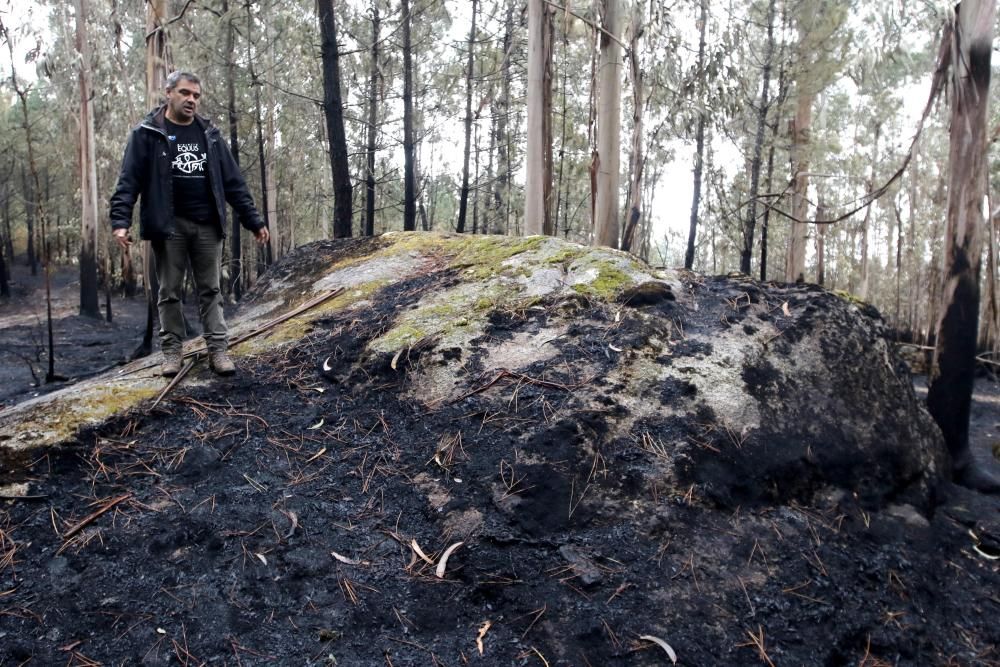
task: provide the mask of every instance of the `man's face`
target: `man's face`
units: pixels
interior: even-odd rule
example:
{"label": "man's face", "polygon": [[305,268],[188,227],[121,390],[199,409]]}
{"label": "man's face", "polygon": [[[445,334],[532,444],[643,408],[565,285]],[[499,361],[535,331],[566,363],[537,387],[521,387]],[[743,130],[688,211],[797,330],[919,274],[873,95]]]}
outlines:
{"label": "man's face", "polygon": [[186,124],[192,121],[200,103],[201,93],[200,84],[181,78],[175,87],[166,91],[167,103],[167,115],[171,120],[180,124]]}

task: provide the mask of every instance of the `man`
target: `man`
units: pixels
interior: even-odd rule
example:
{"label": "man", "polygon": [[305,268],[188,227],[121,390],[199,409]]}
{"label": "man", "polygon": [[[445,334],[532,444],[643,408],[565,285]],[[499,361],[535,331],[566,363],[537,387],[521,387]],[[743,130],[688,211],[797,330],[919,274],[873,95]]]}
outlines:
{"label": "man", "polygon": [[235,210],[243,226],[250,230],[262,246],[268,242],[269,234],[256,209],[240,170],[216,126],[197,114],[202,95],[199,77],[179,70],[166,77],[166,103],[146,116],[143,122],[132,130],[125,151],[117,186],[110,202],[110,217],[115,239],[124,250],[131,244],[129,229],[136,200],[140,198],[140,237],[151,242],[159,285],[158,302],[161,348],[165,357],[160,372],[168,378],[179,373],[182,362],[182,342],[185,331],[180,294],[186,266],[190,262],[199,298],[199,311],[211,369],[221,375],[232,375],[236,369],[227,352],[227,332],[220,291],[222,243],[224,236],[227,201]]}

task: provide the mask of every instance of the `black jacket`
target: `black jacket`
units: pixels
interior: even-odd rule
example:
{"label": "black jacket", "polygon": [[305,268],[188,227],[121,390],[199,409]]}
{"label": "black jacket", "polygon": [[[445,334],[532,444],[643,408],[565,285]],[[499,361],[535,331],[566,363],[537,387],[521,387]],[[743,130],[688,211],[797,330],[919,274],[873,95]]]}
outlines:
{"label": "black jacket", "polygon": [[[109,214],[113,230],[131,227],[134,206],[141,194],[140,211],[140,237],[145,240],[166,239],[174,230],[174,216],[171,165],[164,121],[165,105],[148,114],[144,120],[132,130],[126,147],[116,188],[110,200]],[[242,225],[253,233],[264,227],[238,166],[217,127],[201,116],[195,116],[195,121],[205,132],[209,170],[209,182],[216,209],[216,222],[224,238],[226,226],[226,202],[233,207]]]}

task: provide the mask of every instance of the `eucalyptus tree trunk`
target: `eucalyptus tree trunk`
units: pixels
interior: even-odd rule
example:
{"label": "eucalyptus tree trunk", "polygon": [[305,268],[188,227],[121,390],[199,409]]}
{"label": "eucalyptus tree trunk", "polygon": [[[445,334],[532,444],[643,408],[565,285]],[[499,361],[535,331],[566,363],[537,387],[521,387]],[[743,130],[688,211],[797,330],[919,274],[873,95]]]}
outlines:
{"label": "eucalyptus tree trunk", "polygon": [[372,36],[369,84],[368,115],[366,165],[366,198],[364,235],[374,236],[374,222],[376,203],[375,178],[375,162],[377,129],[376,125],[377,111],[379,67],[378,66],[380,31],[380,18],[377,0],[373,0],[371,4]]}
{"label": "eucalyptus tree trunk", "polygon": [[3,215],[4,231],[3,246],[0,252],[6,252],[7,264],[6,273],[8,280],[10,277],[10,269],[14,261],[14,254],[11,225],[11,218],[10,205],[12,194],[12,181],[13,163],[4,181],[5,197],[4,202]]}
{"label": "eucalyptus tree trunk", "polygon": [[644,95],[644,76],[639,62],[640,40],[643,31],[642,18],[642,4],[636,4],[633,9],[630,33],[629,54],[629,68],[632,81],[633,122],[629,171],[630,175],[628,215],[621,241],[621,250],[632,251],[642,212],[642,193],[643,175],[645,164],[643,127]]}
{"label": "eucalyptus tree trunk", "polygon": [[[875,201],[870,201],[866,207],[861,230],[862,235],[861,248],[860,286],[858,290],[858,295],[862,301],[867,301],[869,297],[870,279],[870,242],[872,209]],[[878,164],[881,124],[877,122],[874,131],[874,143],[872,157],[872,170],[866,183],[866,198],[870,199],[874,188],[875,176],[875,171]]]}
{"label": "eucalyptus tree trunk", "polygon": [[458,217],[456,225],[456,231],[462,234],[465,230],[470,187],[469,180],[469,167],[471,147],[472,123],[472,99],[474,72],[474,52],[478,6],[478,0],[472,0],[472,9],[471,26],[467,46],[466,91],[466,103],[465,108],[464,131],[463,165]]}
{"label": "eucalyptus tree trunk", "polygon": [[528,50],[526,98],[527,104],[527,141],[525,159],[526,178],[525,189],[525,235],[545,234],[551,235],[553,230],[550,207],[552,183],[551,81],[552,43],[551,15],[545,4],[545,0],[528,0]]}
{"label": "eucalyptus tree trunk", "polygon": [[597,114],[598,120],[598,146],[597,185],[594,218],[594,245],[617,248],[619,240],[619,214],[618,191],[620,175],[620,136],[621,86],[623,65],[621,45],[617,40],[620,30],[620,0],[602,0],[603,31],[600,36],[600,64],[598,69],[599,85]]}
{"label": "eucalyptus tree trunk", "polygon": [[[825,284],[825,275],[826,243],[827,225],[823,224],[817,225],[816,244],[817,266],[817,284],[821,286]],[[824,198],[821,193],[818,197],[816,216],[816,220],[824,220],[826,216],[826,206]]]}
{"label": "eucalyptus tree trunk", "polygon": [[692,202],[689,223],[689,231],[684,265],[686,269],[691,270],[694,262],[698,217],[701,195],[704,153],[706,115],[704,104],[706,29],[708,18],[708,0],[701,0],[699,43],[697,59],[698,85],[698,117],[696,131],[696,148],[693,175],[693,185]]}
{"label": "eucalyptus tree trunk", "polygon": [[812,107],[816,94],[806,89],[801,82],[796,103],[796,112],[793,124],[793,143],[792,150],[794,175],[792,213],[793,217],[787,250],[785,268],[785,281],[790,282],[802,282],[805,278],[805,254],[807,230],[808,226],[806,221],[809,209],[808,191],[809,183],[809,134],[812,117]]}
{"label": "eucalyptus tree trunk", "polygon": [[[164,24],[167,13],[168,0],[148,0],[146,7],[146,55],[145,59],[146,75],[146,108],[151,109],[160,104],[165,88],[166,77],[172,66]],[[143,283],[147,299],[147,312],[146,325],[142,342],[132,355],[133,359],[151,354],[158,315],[157,302],[159,286],[155,266],[155,260],[149,241],[142,241]]]}
{"label": "eucalyptus tree trunk", "polygon": [[934,360],[928,398],[928,409],[940,427],[952,456],[956,479],[967,486],[994,493],[1000,492],[1000,481],[974,465],[969,446],[969,421],[974,381],[979,309],[982,238],[990,213],[983,208],[988,189],[987,126],[991,57],[996,7],[995,0],[964,0],[957,8],[951,54],[952,82],[948,196],[943,278],[941,318],[938,323]]}
{"label": "eucalyptus tree trunk", "polygon": [[979,349],[996,352],[1000,343],[1000,309],[998,309],[997,286],[998,275],[997,268],[996,229],[996,217],[991,215],[986,227],[987,248],[986,253],[987,258],[986,293],[985,303],[983,307],[983,319],[979,339]]}
{"label": "eucalyptus tree trunk", "polygon": [[324,98],[324,110],[329,144],[329,152],[335,201],[333,232],[334,239],[350,237],[352,233],[352,185],[350,179],[342,103],[338,47],[336,39],[335,0],[318,0],[318,9],[321,37],[321,48],[323,68]]}
{"label": "eucalyptus tree trunk", "polygon": [[[261,97],[261,83],[258,78],[254,59],[255,49],[252,36],[254,20],[252,9],[253,3],[247,2],[245,6],[247,17],[247,58],[251,83],[254,93],[254,122],[256,131],[258,159],[262,200],[263,223],[270,229],[271,224],[270,215],[271,209],[268,197],[268,182],[269,172],[265,146]],[[257,255],[257,275],[262,274],[272,259],[271,240],[266,247],[258,248]],[[273,236],[277,241],[277,234],[272,231]]]}
{"label": "eucalyptus tree trunk", "polygon": [[414,119],[413,96],[413,72],[411,30],[411,14],[409,0],[401,0],[403,51],[403,98],[404,112],[403,116],[404,136],[403,144],[404,154],[404,231],[416,231],[416,193]]}
{"label": "eucalyptus tree trunk", "polygon": [[80,294],[79,315],[98,319],[101,315],[99,306],[97,259],[98,231],[97,226],[97,180],[91,74],[86,19],[88,12],[86,0],[76,0],[76,47],[79,64],[78,78],[80,97],[79,122],[79,153],[81,208],[81,232],[79,261],[80,277]]}
{"label": "eucalyptus tree trunk", "polygon": [[510,226],[510,202],[511,142],[508,130],[511,93],[511,51],[513,40],[514,20],[514,0],[506,0],[506,8],[504,25],[503,44],[504,53],[501,68],[500,94],[498,102],[497,121],[497,176],[494,192],[496,208],[502,215],[502,229],[497,230],[508,234]]}
{"label": "eucalyptus tree trunk", "polygon": [[919,332],[917,296],[920,282],[917,265],[916,246],[917,207],[918,203],[917,191],[919,162],[919,141],[914,148],[914,153],[910,168],[910,180],[908,189],[909,217],[909,225],[907,231],[907,278],[908,288],[907,292],[908,308],[907,316],[908,328],[915,341]]}
{"label": "eucalyptus tree trunk", "polygon": [[568,106],[568,81],[570,76],[569,65],[565,61],[569,46],[568,36],[564,31],[563,40],[564,63],[561,81],[561,118],[559,160],[556,181],[556,204],[553,225],[555,232],[562,231],[564,238],[568,238],[570,232],[569,217],[569,190],[568,183],[565,193],[563,188],[566,153]]}
{"label": "eucalyptus tree trunk", "polygon": [[[784,41],[779,49],[778,89],[776,97],[778,108],[774,115],[775,119],[769,125],[771,136],[768,148],[767,170],[765,180],[765,190],[769,193],[773,192],[773,183],[775,148],[775,141],[786,95],[786,71],[784,53]],[[762,282],[767,280],[768,258],[768,240],[769,224],[773,205],[769,202],[765,207],[762,218],[761,225],[760,278]],[[783,11],[782,25],[787,25],[787,14]]]}
{"label": "eucalyptus tree trunk", "polygon": [[35,198],[35,188],[32,186],[30,177],[27,170],[22,165],[21,174],[24,203],[27,234],[26,242],[27,246],[26,251],[26,260],[32,276],[37,276],[38,260],[35,242],[35,229],[36,225],[35,216],[36,209]]}
{"label": "eucalyptus tree trunk", "polygon": [[[277,132],[275,126],[275,117],[278,109],[274,86],[269,86],[266,99],[267,108],[265,127],[266,180],[262,185],[266,201],[267,221],[269,228],[269,241],[267,245],[267,258],[268,264],[281,258],[283,243],[287,234],[282,227],[278,214]],[[266,47],[265,55],[269,72],[275,72],[275,43],[271,30],[271,22],[264,20],[264,26]],[[271,13],[271,7],[266,5],[263,10],[265,17]]]}
{"label": "eucalyptus tree trunk", "polygon": [[7,174],[3,179],[2,187],[4,192],[3,207],[3,228],[0,234],[0,297],[10,297],[10,263],[13,259],[13,254],[10,250],[10,203],[11,193],[9,188],[10,180],[10,175],[13,171],[13,164],[11,164]]}
{"label": "eucalyptus tree trunk", "polygon": [[[747,209],[742,228],[742,247],[740,251],[740,271],[748,275],[751,271],[751,263],[756,223],[763,144],[770,104],[769,100],[770,84],[774,45],[775,0],[769,0],[767,12],[767,40],[763,64],[760,103],[757,109],[757,122],[751,163],[750,186]],[[804,263],[804,245],[802,253]]]}
{"label": "eucalyptus tree trunk", "polygon": [[[229,0],[223,0],[223,13],[226,18],[226,38],[225,45],[227,104],[227,112],[230,150],[237,165],[240,163],[238,116],[236,108],[236,67],[234,55],[235,51],[235,27],[233,23],[233,16],[229,14]],[[237,213],[234,208],[231,212],[231,231],[229,239],[230,259],[229,289],[234,299],[238,302],[242,297],[242,246],[241,235],[242,227]]]}

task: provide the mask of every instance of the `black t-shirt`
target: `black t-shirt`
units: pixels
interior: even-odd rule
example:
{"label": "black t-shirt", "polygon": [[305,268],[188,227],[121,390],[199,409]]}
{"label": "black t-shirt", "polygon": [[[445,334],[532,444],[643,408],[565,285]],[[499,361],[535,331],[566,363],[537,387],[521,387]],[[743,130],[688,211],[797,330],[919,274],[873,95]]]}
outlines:
{"label": "black t-shirt", "polygon": [[170,150],[173,191],[174,215],[200,223],[212,223],[216,219],[208,179],[207,148],[205,135],[196,121],[186,125],[177,125],[164,118]]}

